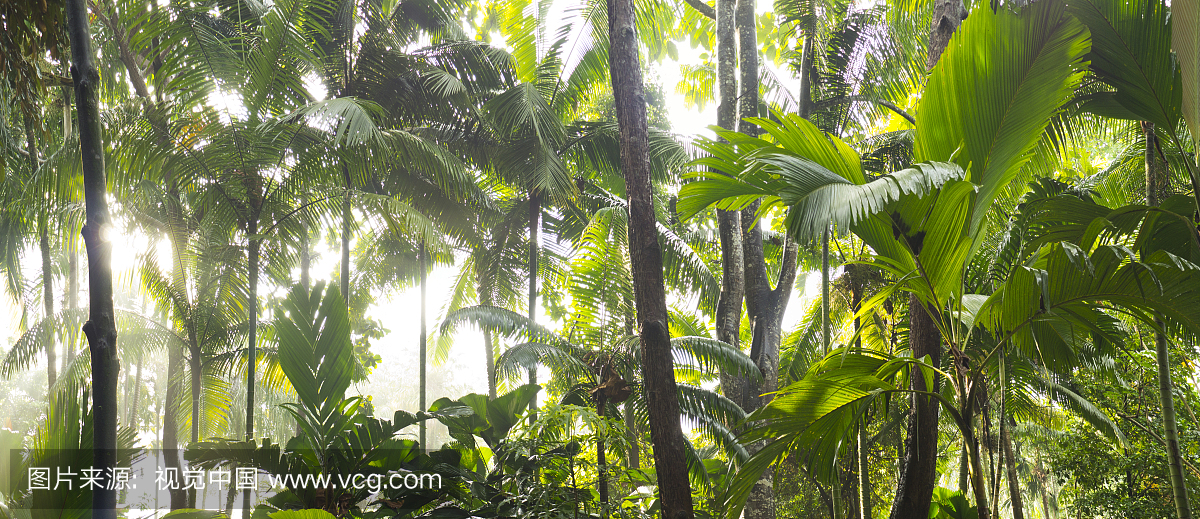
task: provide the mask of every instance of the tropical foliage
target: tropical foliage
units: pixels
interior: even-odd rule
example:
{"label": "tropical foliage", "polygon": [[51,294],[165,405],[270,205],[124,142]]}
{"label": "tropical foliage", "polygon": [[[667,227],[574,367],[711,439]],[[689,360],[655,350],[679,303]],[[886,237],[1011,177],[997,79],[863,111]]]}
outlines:
{"label": "tropical foliage", "polygon": [[[1200,476],[1196,341],[1200,334],[1200,6],[1197,0],[882,1],[526,0],[3,1],[0,11],[0,263],[7,320],[2,359],[0,513],[3,517],[346,518],[923,518],[1192,517]],[[105,485],[81,484],[95,470]]]}

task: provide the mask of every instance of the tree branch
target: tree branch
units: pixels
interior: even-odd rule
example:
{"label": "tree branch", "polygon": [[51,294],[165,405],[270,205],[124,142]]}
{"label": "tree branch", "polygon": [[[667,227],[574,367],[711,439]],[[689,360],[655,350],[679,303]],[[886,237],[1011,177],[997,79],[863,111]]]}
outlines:
{"label": "tree branch", "polygon": [[846,96],[829,99],[814,103],[814,109],[822,109],[834,105],[842,103],[861,102],[869,102],[877,104],[886,108],[901,116],[914,125],[916,124],[915,118],[896,105],[888,101],[867,96],[856,95]]}
{"label": "tree branch", "polygon": [[716,17],[715,9],[713,7],[706,4],[701,0],[684,0],[688,5],[692,7],[702,15],[710,19],[715,19]]}

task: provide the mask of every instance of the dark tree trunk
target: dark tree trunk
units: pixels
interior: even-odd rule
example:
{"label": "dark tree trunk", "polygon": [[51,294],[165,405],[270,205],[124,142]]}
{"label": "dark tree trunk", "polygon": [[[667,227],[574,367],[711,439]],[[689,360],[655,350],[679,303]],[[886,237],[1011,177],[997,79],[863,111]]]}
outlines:
{"label": "dark tree trunk", "polygon": [[[1192,517],[1186,483],[1182,468],[1182,458],[1173,399],[1173,382],[1171,378],[1168,340],[1165,334],[1155,331],[1155,346],[1159,384],[1159,393],[1164,426],[1164,439],[1166,444],[1170,477],[1177,519],[1188,519]],[[1147,205],[1156,206],[1170,194],[1170,188],[1167,165],[1159,150],[1158,140],[1152,124],[1144,122],[1144,131],[1146,146],[1145,158],[1146,192]],[[1156,314],[1155,321],[1158,328],[1164,327],[1162,317]]]}
{"label": "dark tree trunk", "polygon": [[620,139],[621,161],[629,204],[629,248],[641,345],[643,388],[647,404],[663,519],[689,519],[693,518],[692,499],[685,458],[685,439],[682,433],[668,326],[668,318],[664,286],[662,253],[656,226],[650,170],[646,107],[637,44],[632,0],[608,0],[610,51],[610,68]]}
{"label": "dark tree trunk", "polygon": [[[528,261],[529,273],[528,298],[528,318],[531,324],[536,324],[536,308],[538,284],[538,271],[539,267],[538,256],[540,244],[539,239],[541,204],[540,196],[531,189],[529,193],[529,212],[528,216],[529,236]],[[537,369],[536,364],[528,368],[528,384],[537,384]],[[536,399],[530,402],[529,407],[531,422],[537,419],[537,406]],[[529,338],[530,342],[534,340],[533,331],[531,328]]]}
{"label": "dark tree trunk", "polygon": [[[111,473],[116,461],[116,438],[118,415],[116,386],[118,381],[117,334],[113,302],[111,259],[111,244],[105,240],[102,228],[111,224],[106,198],[107,193],[98,96],[100,80],[91,47],[87,8],[84,0],[66,0],[65,7],[73,61],[72,76],[75,87],[84,181],[86,221],[82,231],[87,248],[89,271],[89,321],[82,326],[91,351],[92,383],[92,399],[94,418],[93,448],[94,456],[93,467],[106,474]],[[93,491],[92,510],[94,519],[116,519],[116,490],[102,489]]]}
{"label": "dark tree trunk", "polygon": [[929,40],[927,58],[927,69],[931,70],[936,65],[954,33],[968,14],[962,0],[934,0],[934,9]]}
{"label": "dark tree trunk", "polygon": [[[928,512],[936,477],[936,461],[938,404],[929,398],[913,396],[913,410],[909,415],[908,436],[905,446],[895,500],[890,515],[891,519],[900,519],[919,516],[924,517]],[[935,65],[967,13],[961,0],[934,0],[935,4],[928,45],[927,68],[931,70]],[[915,295],[910,297],[909,305],[910,327],[910,344],[914,357],[929,355],[934,366],[940,366],[941,350],[941,337],[931,317]],[[925,390],[922,377],[915,377],[910,386],[914,389]],[[939,383],[935,377],[933,392]]]}
{"label": "dark tree trunk", "polygon": [[[162,439],[164,462],[167,468],[182,471],[182,466],[178,439],[179,427],[177,420],[182,402],[181,393],[181,384],[183,357],[181,348],[175,347],[168,350],[167,385],[163,417],[163,428]],[[170,499],[170,506],[172,511],[188,508],[187,497],[187,492],[181,488],[170,488],[168,491]]]}
{"label": "dark tree trunk", "polygon": [[[600,505],[600,518],[605,518],[609,517],[608,510],[609,494],[607,468],[606,452],[603,435],[597,433],[596,438],[597,460],[597,489]],[[605,417],[605,404],[603,398],[597,399],[597,413],[601,418]]]}
{"label": "dark tree trunk", "polygon": [[[246,429],[246,441],[254,441],[255,374],[257,355],[258,300],[257,295],[259,276],[259,261],[261,242],[259,238],[250,238],[248,254],[248,298],[247,305],[249,316],[247,371]],[[248,222],[247,233],[249,237],[258,234],[258,207],[255,198],[259,194],[254,191],[251,195],[252,214]],[[251,513],[251,489],[246,489],[243,495],[243,513],[247,514]]]}
{"label": "dark tree trunk", "polygon": [[[1000,419],[1000,438],[1006,471],[1006,476],[1010,497],[1011,506],[1013,511],[1013,519],[1024,519],[1023,500],[1018,478],[1016,467],[1016,460],[1012,446],[1010,437],[1008,420],[1003,415]],[[996,502],[1000,501],[997,497]]]}
{"label": "dark tree trunk", "polygon": [[190,441],[194,443],[199,441],[200,435],[200,427],[202,403],[202,358],[200,348],[193,341],[189,346],[189,357],[188,361],[191,378],[191,413],[192,419]]}
{"label": "dark tree trunk", "polygon": [[[937,476],[937,444],[939,403],[931,397],[913,395],[912,413],[910,412],[905,453],[896,495],[890,517],[896,519],[927,516]],[[930,357],[930,363],[936,367],[940,366],[941,350],[941,336],[932,318],[920,300],[915,295],[910,297],[909,306],[910,330],[910,344],[915,358]],[[911,390],[937,392],[939,384],[936,377],[932,388],[927,388],[923,376],[911,376],[910,386]]]}
{"label": "dark tree trunk", "polygon": [[[420,292],[419,356],[419,410],[423,412],[428,409],[426,400],[427,388],[427,341],[426,318],[426,251],[424,239],[419,242],[418,261]],[[419,427],[419,439],[421,448],[428,448],[426,436],[427,432],[425,422],[421,421]]]}

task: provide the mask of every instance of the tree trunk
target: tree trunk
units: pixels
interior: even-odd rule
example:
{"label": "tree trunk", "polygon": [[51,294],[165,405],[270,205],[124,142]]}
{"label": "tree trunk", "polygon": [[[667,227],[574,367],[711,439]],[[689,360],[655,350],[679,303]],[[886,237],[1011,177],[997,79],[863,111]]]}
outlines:
{"label": "tree trunk", "polygon": [[343,157],[342,162],[342,169],[345,185],[343,200],[341,251],[341,293],[348,307],[350,303],[350,240],[352,217],[351,194],[351,180],[348,168]]}
{"label": "tree trunk", "polygon": [[[41,259],[44,310],[48,325],[55,314],[53,286],[53,274],[49,241],[47,226],[44,220],[47,216],[42,215],[42,221],[39,225],[39,244]],[[57,380],[56,326],[45,327],[44,338],[47,355],[48,394],[52,390]]]}
{"label": "tree trunk", "polygon": [[[596,438],[597,460],[597,489],[600,505],[600,518],[605,519],[609,516],[608,511],[609,494],[607,468],[606,453],[603,435],[597,432]],[[603,398],[597,398],[597,413],[601,418],[605,418],[605,404]]]}
{"label": "tree trunk", "polygon": [[[797,245],[789,240],[785,248],[784,258],[776,288],[772,290],[768,278],[762,240],[761,226],[756,215],[759,205],[757,202],[740,214],[743,237],[743,271],[746,308],[752,327],[751,357],[762,373],[762,381],[759,385],[747,384],[742,407],[748,412],[758,409],[770,399],[759,396],[777,390],[778,363],[782,316],[787,304],[795,276]],[[738,33],[740,74],[740,98],[738,131],[747,135],[758,135],[757,127],[745,119],[758,116],[759,98],[757,33],[754,0],[738,0],[735,15],[735,25]],[[755,484],[747,500],[744,512],[746,519],[773,519],[776,515],[773,487],[773,471],[767,470]],[[753,454],[759,451],[765,443],[748,445],[748,451]]]}
{"label": "tree trunk", "polygon": [[[72,240],[67,240],[68,246],[68,275],[66,301],[66,306],[68,310],[73,311],[78,309],[79,273],[79,265],[77,249]],[[69,332],[68,340],[65,341],[65,352],[66,358],[64,362],[64,366],[70,365],[75,359],[75,351],[74,342],[75,336],[73,332]]]}
{"label": "tree trunk", "polygon": [[485,350],[485,358],[488,383],[488,389],[489,399],[493,400],[497,397],[496,384],[495,359],[495,348],[490,330],[485,329],[483,332],[484,336]]}
{"label": "tree trunk", "polygon": [[142,387],[141,386],[144,358],[139,356],[136,368],[136,372],[133,387],[133,396],[131,405],[129,407],[130,411],[129,425],[136,431],[140,431],[138,422],[139,418],[138,406]]}
{"label": "tree trunk", "polygon": [[627,463],[629,469],[637,470],[641,468],[640,457],[639,435],[636,426],[637,426],[633,412],[632,406],[625,404],[623,412],[627,435],[627,440],[629,444],[628,459]]}
{"label": "tree trunk", "polygon": [[830,350],[832,341],[831,332],[832,325],[831,320],[829,285],[830,281],[829,262],[829,230],[827,225],[822,234],[822,347],[822,355],[828,355]]}
{"label": "tree trunk", "polygon": [[[744,264],[741,233],[741,214],[737,211],[717,210],[722,267],[722,285],[717,305],[716,322],[716,334],[718,339],[740,350],[740,329],[743,299],[745,291]],[[737,81],[736,76],[737,58],[735,12],[737,0],[717,0],[715,11],[717,31],[717,69],[719,96],[717,119],[718,126],[730,130],[736,130],[737,98]],[[744,402],[745,380],[739,375],[721,372],[721,388],[726,397],[738,403]]]}
{"label": "tree trunk", "polygon": [[1008,420],[1003,415],[1000,419],[1000,438],[1006,473],[1011,505],[1013,512],[1013,519],[1024,519],[1023,500],[1018,478],[1014,453],[1011,443]]}
{"label": "tree trunk", "polygon": [[[858,435],[856,447],[858,459],[858,478],[857,487],[858,491],[859,519],[871,519],[873,515],[871,498],[870,469],[868,461],[867,417],[863,416],[858,427]],[[861,336],[861,319],[856,315],[860,309],[865,286],[865,276],[866,266],[857,264],[847,264],[845,268],[845,273],[848,277],[851,294],[851,309],[854,314],[855,348],[861,355],[863,351]]]}
{"label": "tree trunk", "polygon": [[947,46],[951,38],[968,14],[962,0],[934,0],[934,9],[929,40],[927,58],[927,69],[932,70]]}
{"label": "tree trunk", "polygon": [[650,170],[646,107],[639,60],[632,0],[608,0],[611,78],[620,137],[621,162],[629,201],[629,249],[641,343],[643,387],[647,404],[663,519],[693,519],[692,499],[685,458],[685,438],[682,433],[668,326],[668,318],[664,285],[662,252],[657,233]]}
{"label": "tree trunk", "polygon": [[[423,412],[428,410],[426,399],[427,393],[427,341],[426,318],[426,254],[425,243],[423,239],[419,242],[418,260],[420,296],[419,355],[419,411]],[[425,422],[421,421],[419,427],[419,439],[421,448],[428,449],[427,438],[427,432]]]}
{"label": "tree trunk", "polygon": [[[118,380],[117,334],[113,301],[111,259],[111,244],[106,241],[102,228],[111,224],[106,198],[107,193],[98,96],[100,79],[92,53],[87,9],[84,0],[66,0],[64,5],[67,19],[67,30],[71,41],[72,73],[76,96],[84,185],[86,221],[82,233],[87,247],[89,271],[89,320],[83,327],[91,352],[93,413],[94,417],[93,449],[94,453],[93,467],[105,474],[111,474],[116,461],[116,437],[118,417],[116,387]],[[104,488],[93,491],[92,511],[94,519],[116,519],[116,490]]]}
{"label": "tree trunk", "polygon": [[[179,429],[177,419],[182,401],[180,391],[182,372],[183,357],[181,348],[170,348],[168,352],[167,383],[163,416],[163,427],[162,440],[164,459],[164,463],[168,469],[173,469],[179,473],[182,469],[178,437]],[[172,488],[168,489],[170,499],[170,506],[172,511],[188,508],[187,497],[187,492],[181,488]]]}
{"label": "tree trunk", "polygon": [[[901,475],[897,483],[897,491],[890,515],[891,519],[901,519],[913,517],[925,517],[928,513],[937,476],[937,452],[939,403],[931,397],[914,395],[909,421]],[[941,337],[932,317],[918,298],[913,294],[909,300],[910,343],[915,359],[928,355],[932,366],[939,367],[941,355]],[[917,375],[914,367],[914,376],[910,376],[910,388],[915,391],[926,391],[937,392],[939,384],[936,377],[932,388],[927,388],[923,377]],[[974,475],[982,478],[982,473]]]}
{"label": "tree trunk", "polygon": [[[539,265],[538,260],[538,254],[540,245],[539,238],[541,205],[539,195],[531,189],[529,193],[529,212],[528,216],[529,234],[528,264],[529,270],[528,301],[528,318],[531,324],[536,324],[537,281]],[[528,384],[537,384],[537,369],[536,364],[528,368]],[[529,403],[530,418],[531,422],[536,420],[537,412],[536,398]],[[535,341],[532,328],[529,335],[530,342]]]}
{"label": "tree trunk", "polygon": [[[41,262],[44,314],[47,325],[54,314],[53,276],[47,225],[48,214],[37,215],[38,221],[39,245],[41,256]],[[46,349],[47,361],[47,397],[53,406],[53,393],[52,389],[57,379],[57,357],[55,349],[56,341],[55,333],[57,327],[50,325],[43,327],[43,335],[42,340]],[[26,114],[25,119],[25,127],[30,169],[30,182],[39,168],[39,159],[32,117]]]}
{"label": "tree trunk", "polygon": [[[1167,336],[1156,330],[1155,335],[1156,356],[1158,371],[1159,391],[1164,427],[1164,439],[1166,444],[1173,498],[1176,509],[1176,517],[1180,519],[1188,519],[1192,517],[1184,474],[1182,468],[1182,458],[1173,399],[1173,384],[1170,372],[1170,362]],[[1144,132],[1146,145],[1145,160],[1147,206],[1157,206],[1170,192],[1169,180],[1167,176],[1167,165],[1158,152],[1158,141],[1152,124],[1144,122]],[[1155,320],[1157,328],[1161,329],[1164,323],[1160,315],[1156,314]]]}
{"label": "tree trunk", "polygon": [[[930,398],[914,396],[912,411],[909,418],[908,433],[895,499],[890,515],[891,519],[901,519],[909,517],[926,517],[932,498],[936,475],[937,430],[938,404]],[[931,25],[927,58],[927,69],[932,70],[967,13],[961,0],[934,0],[935,6]],[[930,355],[933,366],[940,366],[941,348],[940,334],[924,306],[916,296],[912,295],[909,303],[910,325],[910,344],[915,358]],[[925,385],[921,377],[913,377],[910,388],[924,390]],[[938,382],[935,377],[933,392],[937,390]]]}
{"label": "tree trunk", "polygon": [[[301,227],[302,227],[300,239],[300,282],[305,294],[309,294],[311,290],[311,280],[310,276],[311,264],[311,246],[309,240],[309,230],[307,216],[307,208],[301,211]],[[305,207],[309,203],[307,193],[301,197],[301,202]]]}
{"label": "tree trunk", "polygon": [[[990,519],[989,502],[984,475],[984,470],[979,450],[979,443],[974,434],[974,428],[970,426],[971,419],[966,419],[969,426],[964,435],[964,441],[969,445],[969,459],[971,463],[971,484],[975,497],[978,519]],[[931,488],[929,496],[933,494]],[[926,515],[928,506],[926,505]]]}
{"label": "tree trunk", "polygon": [[[255,374],[257,355],[258,300],[257,294],[259,275],[259,261],[261,242],[259,238],[250,238],[248,254],[248,302],[247,306],[249,315],[247,372],[246,429],[246,441],[254,441]],[[252,201],[252,214],[248,223],[247,235],[252,236],[258,234],[258,222],[257,205]],[[251,514],[251,489],[246,489],[243,495],[243,514]],[[250,197],[257,196],[253,192]]]}

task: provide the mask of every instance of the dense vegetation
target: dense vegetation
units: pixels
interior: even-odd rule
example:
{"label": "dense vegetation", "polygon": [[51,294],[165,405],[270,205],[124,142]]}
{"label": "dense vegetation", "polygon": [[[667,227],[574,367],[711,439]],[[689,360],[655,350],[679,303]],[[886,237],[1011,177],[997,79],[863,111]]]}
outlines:
{"label": "dense vegetation", "polygon": [[[789,0],[614,0],[579,3],[521,0],[197,0],[4,0],[0,5],[0,162],[0,272],[15,325],[0,364],[6,416],[0,514],[17,519],[170,515],[179,519],[368,517],[961,518],[1189,518],[1200,481],[1196,340],[1200,329],[1200,0],[907,1]],[[145,465],[163,473],[252,473],[257,487],[164,485],[146,501],[119,487],[43,486],[34,476],[41,466],[109,469]],[[440,481],[440,486],[308,485],[267,475],[352,475],[364,481]],[[693,127],[675,100],[716,119],[708,134]],[[405,356],[382,353],[396,342],[416,345]]]}

